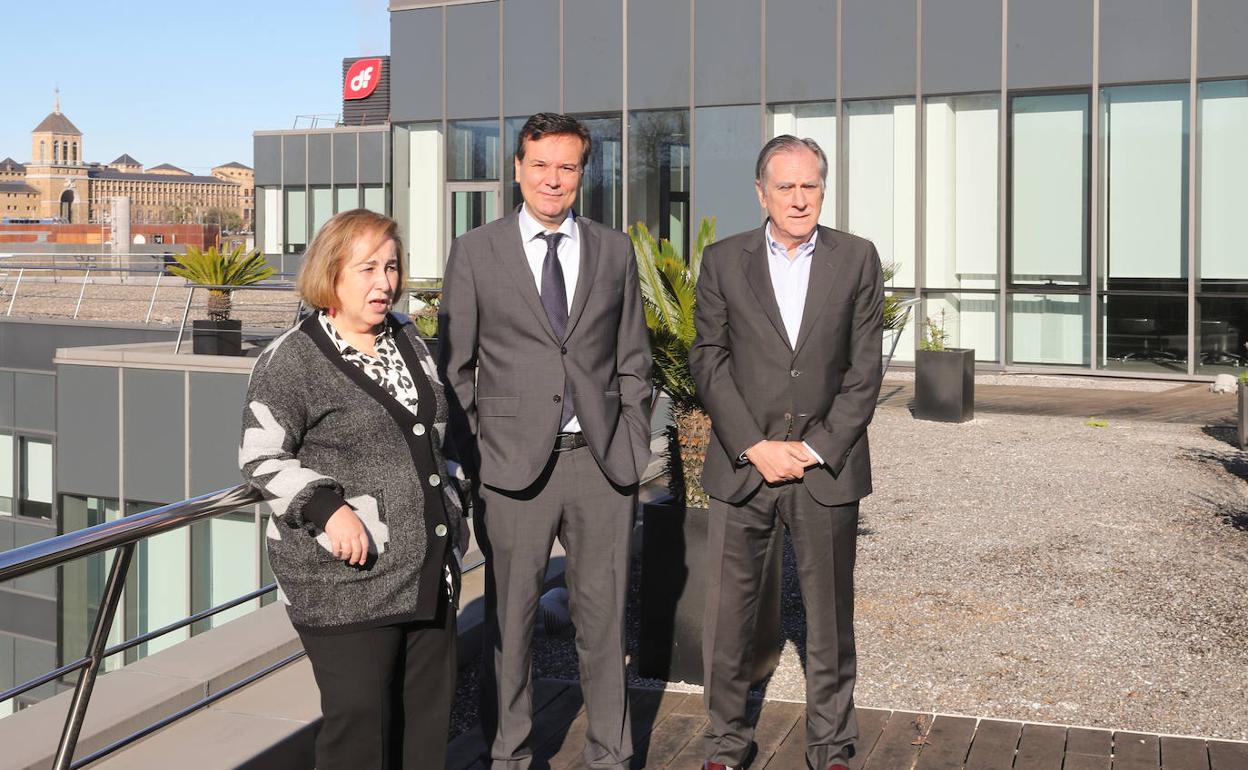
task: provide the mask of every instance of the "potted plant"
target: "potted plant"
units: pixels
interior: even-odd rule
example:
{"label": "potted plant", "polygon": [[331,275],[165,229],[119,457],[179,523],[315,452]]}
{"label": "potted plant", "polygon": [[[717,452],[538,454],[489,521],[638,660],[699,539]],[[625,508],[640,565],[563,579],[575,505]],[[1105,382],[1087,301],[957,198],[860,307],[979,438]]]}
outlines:
{"label": "potted plant", "polygon": [[233,289],[263,281],[274,273],[259,250],[247,251],[240,245],[226,253],[214,246],[205,251],[193,246],[188,246],[186,252],[175,257],[176,265],[170,268],[169,272],[194,284],[206,287],[208,291],[207,312],[208,318],[193,320],[193,352],[197,354],[218,355],[242,355],[242,324],[240,320],[230,318]]}
{"label": "potted plant", "polygon": [[945,327],[945,316],[943,308],[938,319],[928,318],[920,341],[920,349],[916,352],[915,401],[914,416],[918,419],[948,422],[966,422],[974,418],[974,349],[947,347],[949,336]]}
{"label": "potted plant", "polygon": [[1241,449],[1248,449],[1248,370],[1238,374],[1238,442]]}
{"label": "potted plant", "polygon": [[438,314],[440,306],[441,292],[440,286],[433,285],[410,288],[410,296],[413,301],[410,305],[410,314],[412,320],[434,359],[438,358]]}
{"label": "potted plant", "polygon": [[[701,474],[711,437],[711,422],[698,396],[688,363],[688,354],[695,336],[694,319],[696,281],[704,248],[715,240],[715,220],[702,219],[688,262],[678,255],[669,240],[656,240],[641,221],[629,230],[636,255],[657,385],[669,401],[672,421],[668,429],[667,472],[670,500],[646,506],[643,512],[640,641],[638,671],[644,676],[672,681],[702,683],[702,637],[709,498],[701,485]],[[777,526],[768,554],[761,594],[752,674],[755,681],[764,680],[774,669],[782,646],[779,630],[783,530]]]}

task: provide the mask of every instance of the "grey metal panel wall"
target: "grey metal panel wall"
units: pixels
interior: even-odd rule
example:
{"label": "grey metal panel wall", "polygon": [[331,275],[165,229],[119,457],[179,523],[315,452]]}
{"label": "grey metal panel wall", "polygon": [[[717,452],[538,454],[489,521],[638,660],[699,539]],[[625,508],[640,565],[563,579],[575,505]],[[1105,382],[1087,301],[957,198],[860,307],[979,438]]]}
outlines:
{"label": "grey metal panel wall", "polygon": [[836,99],[837,67],[836,0],[766,0],[766,97],[768,102],[831,100]]}
{"label": "grey metal panel wall", "polygon": [[923,5],[923,89],[925,93],[943,93],[999,90],[1001,83],[1001,44],[1002,0],[936,0]]}
{"label": "grey metal panel wall", "polygon": [[283,135],[283,169],[282,184],[287,185],[306,185],[306,143],[307,135]]}
{"label": "grey metal panel wall", "polygon": [[693,172],[694,226],[704,217],[713,216],[717,218],[717,234],[720,238],[760,225],[762,217],[753,183],[754,164],[761,145],[761,109],[758,105],[698,108],[695,112],[694,150],[697,160]]}
{"label": "grey metal panel wall", "polygon": [[1200,78],[1223,77],[1243,77],[1248,74],[1248,45],[1244,45],[1248,37],[1248,4],[1241,0],[1200,0],[1198,23],[1198,74]]}
{"label": "grey metal panel wall", "polygon": [[281,135],[264,135],[253,137],[255,174],[255,182],[256,186],[278,185],[281,181]]}
{"label": "grey metal panel wall", "polygon": [[917,16],[916,0],[843,0],[842,19],[843,68],[842,86],[844,98],[857,98],[912,95],[915,90]]}
{"label": "grey metal panel wall", "polygon": [[1100,9],[1100,55],[1101,81],[1106,83],[1155,80],[1187,80],[1190,70],[1190,28],[1191,7],[1189,0],[1101,0]]}
{"label": "grey metal panel wall", "polygon": [[161,503],[173,502],[184,498],[185,454],[184,397],[184,372],[174,371],[123,369],[123,417],[124,493],[127,500]]}
{"label": "grey metal panel wall", "polygon": [[14,374],[14,409],[15,427],[49,432],[56,431],[55,397],[56,387],[56,375],[18,372]]}
{"label": "grey metal panel wall", "polygon": [[14,425],[15,420],[14,407],[14,372],[0,372],[0,426],[10,427]]}
{"label": "grey metal panel wall", "polygon": [[332,142],[333,150],[333,171],[334,185],[353,185],[357,183],[357,141],[358,133],[337,132],[333,136]]}
{"label": "grey metal panel wall", "polygon": [[439,7],[390,13],[391,33],[391,119],[395,122],[442,119],[443,108],[443,9]]}
{"label": "grey metal panel wall", "polygon": [[689,0],[630,0],[628,7],[628,101],[630,110],[689,106],[690,97],[690,49],[691,5]]}
{"label": "grey metal panel wall", "polygon": [[102,497],[118,497],[119,393],[118,369],[89,366],[60,365],[57,374],[57,485],[60,492]]}
{"label": "grey metal panel wall", "polygon": [[[15,678],[17,682],[24,682],[42,675],[57,667],[55,642],[43,642],[30,639],[16,638],[14,642]],[[46,685],[32,692],[46,698],[52,696],[52,685]],[[55,623],[55,605],[53,602],[51,609],[53,623]],[[82,654],[82,651],[67,652],[67,657]]]}
{"label": "grey metal panel wall", "polygon": [[307,137],[308,147],[308,184],[317,185],[329,185],[331,181],[331,138],[329,134],[312,134]]}
{"label": "grey metal panel wall", "polygon": [[1008,23],[1008,84],[1011,89],[1090,84],[1092,79],[1093,25],[1093,0],[1045,0],[1041,2],[1015,2],[1010,4]]}
{"label": "grey metal panel wall", "polygon": [[623,13],[621,0],[576,0],[564,5],[564,110],[570,113],[602,112],[622,109],[623,45]]}
{"label": "grey metal panel wall", "polygon": [[524,116],[543,111],[559,111],[559,47],[552,38],[559,31],[559,0],[503,0],[503,70],[504,114],[510,116]]}
{"label": "grey metal panel wall", "polygon": [[714,3],[699,4],[695,16],[695,62],[694,97],[696,105],[740,104],[759,101],[761,97],[762,0],[718,0]]}
{"label": "grey metal panel wall", "polygon": [[359,136],[359,181],[363,184],[380,184],[386,182],[386,147],[388,134],[377,132],[361,132]]}
{"label": "grey metal panel wall", "polygon": [[0,319],[0,366],[17,369],[53,370],[52,360],[57,348],[78,347],[173,340],[178,332],[174,329],[136,325],[110,325],[106,322]]}
{"label": "grey metal panel wall", "polygon": [[[17,634],[54,643],[56,639],[56,603],[54,599],[42,598],[13,593],[8,591],[0,591],[0,617],[6,619],[5,630]],[[35,672],[21,680],[25,681],[55,667],[54,663],[50,668]],[[24,662],[20,654],[17,658],[18,666]]]}
{"label": "grey metal panel wall", "polygon": [[[57,568],[48,568],[12,581],[7,587],[39,596],[50,601],[56,601],[56,588]],[[43,541],[55,536],[57,532],[54,527],[42,524],[38,524],[16,520],[13,527],[13,547],[17,548]],[[54,634],[43,638],[55,640]],[[0,617],[5,617],[1,611]]]}
{"label": "grey metal panel wall", "polygon": [[14,674],[14,637],[0,631],[0,688],[6,689],[17,684]]}
{"label": "grey metal panel wall", "polygon": [[248,376],[240,374],[208,373],[192,373],[190,377],[190,495],[196,495],[235,485],[241,482],[237,461],[242,422],[241,415],[244,407]]}
{"label": "grey metal panel wall", "polygon": [[497,2],[482,3],[447,7],[446,58],[447,117],[451,119],[482,118],[499,116],[499,7]]}

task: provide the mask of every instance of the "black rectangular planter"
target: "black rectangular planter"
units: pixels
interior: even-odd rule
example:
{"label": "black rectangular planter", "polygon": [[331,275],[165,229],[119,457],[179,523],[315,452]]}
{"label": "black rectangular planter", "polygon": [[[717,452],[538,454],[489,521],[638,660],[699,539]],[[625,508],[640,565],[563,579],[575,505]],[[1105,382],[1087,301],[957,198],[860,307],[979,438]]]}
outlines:
{"label": "black rectangular planter", "polygon": [[[707,563],[708,510],[668,504],[648,504],[643,508],[643,532],[638,673],[644,677],[703,684],[702,640],[705,588],[708,570],[718,566]],[[774,671],[781,651],[780,617],[783,547],[783,527],[777,526],[764,563],[752,665],[752,682],[761,682]]]}
{"label": "black rectangular planter", "polygon": [[1248,449],[1248,383],[1239,383],[1238,388],[1238,441],[1240,449]]}
{"label": "black rectangular planter", "polygon": [[192,332],[193,352],[198,355],[219,355],[242,356],[242,321],[235,318],[223,321],[197,320],[192,321]]}
{"label": "black rectangular planter", "polygon": [[974,350],[956,348],[939,351],[920,350],[916,352],[915,405],[914,416],[918,419],[948,422],[965,422],[974,418],[974,375],[975,365]]}

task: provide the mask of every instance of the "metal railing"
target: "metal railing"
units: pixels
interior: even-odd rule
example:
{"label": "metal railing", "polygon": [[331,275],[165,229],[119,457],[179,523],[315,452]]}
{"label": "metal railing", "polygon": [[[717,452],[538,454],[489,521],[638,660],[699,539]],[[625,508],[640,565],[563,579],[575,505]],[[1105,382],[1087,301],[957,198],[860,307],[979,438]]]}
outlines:
{"label": "metal railing", "polygon": [[301,651],[74,762],[74,754],[97,676],[104,659],[267,594],[277,587],[272,583],[219,605],[112,646],[106,646],[135,549],[142,540],[262,502],[261,496],[245,484],[113,520],[5,552],[0,552],[0,583],[113,549],[117,549],[106,580],[100,606],[90,632],[85,656],[0,693],[0,704],[76,671],[80,671],[52,766],[57,770],[83,767],[215,701],[303,656]]}

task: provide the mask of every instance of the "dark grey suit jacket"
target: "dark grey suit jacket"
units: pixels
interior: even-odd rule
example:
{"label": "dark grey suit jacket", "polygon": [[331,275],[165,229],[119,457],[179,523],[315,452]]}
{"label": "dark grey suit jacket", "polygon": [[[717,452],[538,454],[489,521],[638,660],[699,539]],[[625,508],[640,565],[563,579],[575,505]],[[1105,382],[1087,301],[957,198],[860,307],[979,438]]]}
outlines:
{"label": "dark grey suit jacket", "polygon": [[456,238],[450,251],[440,308],[439,345],[440,368],[453,407],[458,406],[460,419],[451,420],[449,452],[483,483],[506,490],[523,490],[535,481],[550,458],[560,421],[565,375],[571,379],[574,409],[589,447],[606,476],[619,486],[636,484],[650,457],[649,421],[652,403],[651,357],[633,251],[628,236],[578,216],[581,250],[578,277],[564,340],[555,338],[523,249],[517,211]]}
{"label": "dark grey suit jacket", "polygon": [[763,481],[754,466],[737,462],[742,452],[763,439],[806,441],[826,462],[805,472],[804,483],[816,500],[827,506],[853,502],[872,492],[867,427],[873,416],[881,380],[883,284],[879,257],[871,241],[820,226],[813,256],[808,291],[796,348],[789,343],[771,281],[763,227],[727,238],[706,249],[697,286],[696,337],[689,357],[698,392],[712,420],[714,434],[703,472],[703,486],[712,497],[734,504],[746,499]]}

